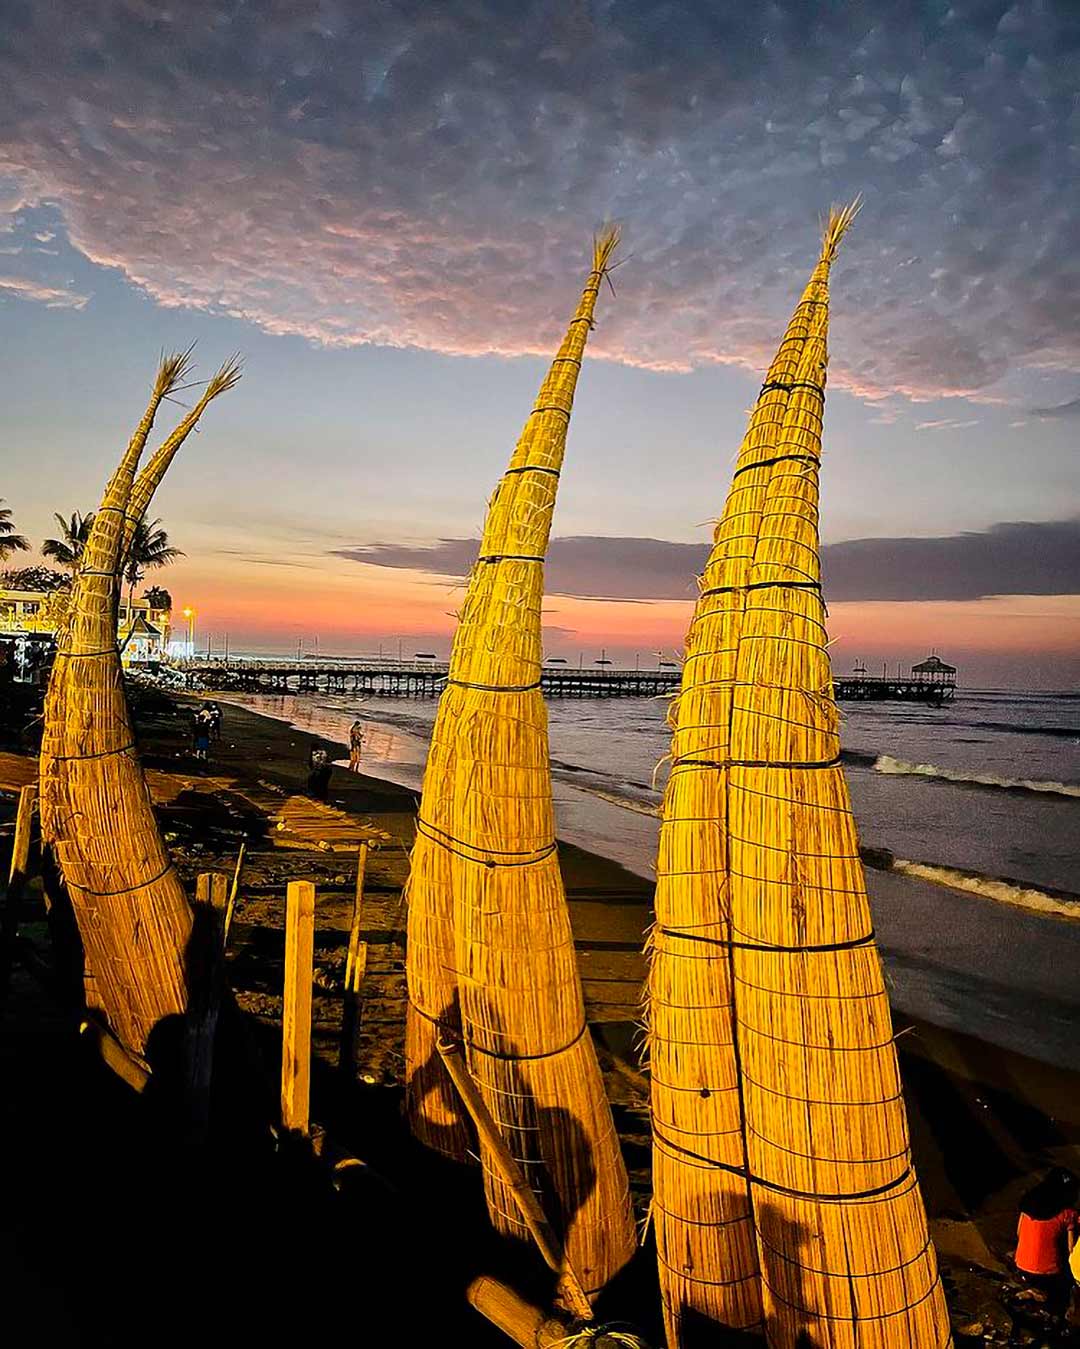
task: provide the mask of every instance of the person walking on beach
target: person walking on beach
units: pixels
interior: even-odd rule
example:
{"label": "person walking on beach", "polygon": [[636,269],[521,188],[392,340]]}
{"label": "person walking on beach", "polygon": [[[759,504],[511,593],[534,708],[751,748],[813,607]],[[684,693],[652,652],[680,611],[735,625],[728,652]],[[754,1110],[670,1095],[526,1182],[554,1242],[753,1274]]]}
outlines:
{"label": "person walking on beach", "polygon": [[208,760],[211,726],[211,717],[205,704],[194,713],[192,729],[193,739],[193,752],[195,759],[204,762]]}
{"label": "person walking on beach", "polygon": [[204,706],[208,714],[210,735],[212,740],[219,741],[221,735],[222,715],[221,706],[214,702],[207,701]]}
{"label": "person walking on beach", "polygon": [[1066,1168],[1054,1168],[1022,1198],[1017,1232],[1018,1243],[1014,1259],[1017,1271],[1037,1299],[1045,1302],[1048,1313],[1058,1318],[1064,1314],[1071,1292],[1070,1257],[1076,1243],[1077,1226],[1080,1221],[1076,1206],[1080,1193],[1080,1180]]}
{"label": "person walking on beach", "polygon": [[361,721],[356,718],[350,729],[350,756],[349,767],[352,772],[359,773],[363,745],[364,729]]}

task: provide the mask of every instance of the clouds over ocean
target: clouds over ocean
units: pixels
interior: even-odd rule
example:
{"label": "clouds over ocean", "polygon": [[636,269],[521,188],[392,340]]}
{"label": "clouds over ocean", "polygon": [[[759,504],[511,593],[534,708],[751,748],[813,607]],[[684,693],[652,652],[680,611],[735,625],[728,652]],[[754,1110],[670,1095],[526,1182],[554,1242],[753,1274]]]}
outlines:
{"label": "clouds over ocean", "polygon": [[[867,206],[839,264],[831,383],[865,397],[983,395],[1017,367],[1080,370],[1080,116],[1071,75],[1080,52],[1080,10],[1068,1],[829,5],[795,0],[758,7],[579,0],[575,3],[354,4],[336,0],[295,5],[86,0],[74,25],[61,7],[24,1],[6,6],[0,84],[0,209],[53,204],[71,243],[93,261],[118,270],[162,305],[236,314],[270,331],[337,346],[375,342],[461,354],[547,352],[574,300],[590,230],[609,215],[624,222],[630,263],[616,275],[619,302],[606,305],[591,351],[630,364],[677,371],[721,361],[760,370],[813,261],[819,212],[861,190]],[[59,304],[59,286],[32,271],[15,275],[24,298]]]}

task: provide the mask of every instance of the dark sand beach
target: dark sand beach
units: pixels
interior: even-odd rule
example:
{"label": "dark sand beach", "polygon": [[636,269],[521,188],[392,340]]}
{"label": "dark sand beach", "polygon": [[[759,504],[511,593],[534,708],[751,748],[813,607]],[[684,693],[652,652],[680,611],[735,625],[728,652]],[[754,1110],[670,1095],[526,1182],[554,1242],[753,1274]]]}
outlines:
{"label": "dark sand beach", "polygon": [[[215,1078],[216,1127],[208,1145],[194,1151],[174,1135],[162,1111],[112,1078],[74,1033],[71,1020],[38,980],[19,969],[0,1026],[3,1073],[0,1247],[16,1321],[44,1345],[133,1345],[166,1301],[174,1340],[287,1342],[294,1333],[366,1336],[390,1317],[389,1343],[418,1344],[447,1333],[477,1345],[506,1343],[462,1303],[469,1276],[496,1267],[499,1255],[484,1248],[476,1174],[447,1174],[410,1143],[400,1120],[405,985],[403,888],[414,829],[415,792],[335,766],[328,798],[380,840],[368,863],[362,936],[369,948],[353,1074],[339,1071],[343,975],[355,873],[355,854],[276,844],[264,803],[304,793],[312,736],[229,704],[208,766],[191,761],[185,703],[146,691],[135,699],[146,765],[185,780],[159,812],[175,858],[189,885],[202,870],[232,871],[243,838],[248,853],[229,948],[229,978],[236,1006],[226,1018]],[[943,1266],[959,1343],[1047,1343],[1011,1318],[1008,1268],[1019,1195],[1050,1162],[1080,1167],[1080,1082],[1074,1072],[957,1032],[947,1002],[972,994],[950,975],[947,951],[912,956],[911,929],[926,931],[927,915],[888,908],[882,899],[877,921],[896,1000],[894,1011],[915,1154]],[[592,1028],[628,1162],[638,1216],[645,1224],[649,1194],[647,1083],[638,1059],[642,948],[651,916],[651,885],[611,861],[565,844],[560,852]],[[339,1190],[305,1145],[275,1142],[267,1127],[277,1100],[285,885],[298,877],[317,885],[312,1115],[336,1145],[369,1165],[338,1174]],[[654,1258],[647,1243],[607,1301],[611,1314],[636,1317],[657,1340]],[[1001,1015],[1039,972],[1018,968],[993,904],[969,899],[961,909],[1018,978]],[[1045,1009],[1052,1060],[1065,1061],[1075,1023],[1065,996]],[[941,1025],[904,1015],[904,991],[936,981]],[[41,962],[49,958],[38,898],[32,895],[23,931]],[[101,1240],[74,1248],[56,1236],[89,1212]],[[1072,950],[1080,925],[1041,916]],[[120,1285],[130,1314],[123,1325],[109,1312]],[[177,1269],[186,1270],[187,1293],[175,1301]],[[13,817],[11,790],[0,798],[5,822]],[[537,1271],[532,1292],[544,1296],[545,1276]]]}

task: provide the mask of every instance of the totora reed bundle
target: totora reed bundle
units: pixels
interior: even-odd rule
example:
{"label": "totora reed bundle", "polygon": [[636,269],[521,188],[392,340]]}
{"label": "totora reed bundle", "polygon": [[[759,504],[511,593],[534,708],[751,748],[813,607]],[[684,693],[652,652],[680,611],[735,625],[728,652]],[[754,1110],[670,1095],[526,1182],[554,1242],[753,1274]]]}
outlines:
{"label": "totora reed bundle", "polygon": [[888,1005],[839,749],[820,582],[817,513],[831,262],[857,208],[831,212],[820,259],[763,387],[743,442],[690,630],[680,693],[672,709],[672,772],[664,798],[649,986],[656,1233],[666,1326],[671,1349],[713,1344],[720,1326],[762,1331],[773,1349],[937,1349],[950,1343],[949,1323],[910,1151]]}
{"label": "totora reed bundle", "polygon": [[[575,388],[598,292],[618,237],[612,230],[596,242],[593,266],[574,317],[505,473],[491,500],[478,558],[470,576],[429,752],[409,886],[409,1105],[414,1131],[421,1140],[459,1157],[468,1137],[433,1045],[438,1034],[462,1038],[471,1074],[565,1247],[567,1260],[588,1292],[600,1289],[629,1258],[635,1245],[627,1178],[585,1015],[582,990],[556,850],[545,705],[540,691],[543,569]],[[527,1231],[501,1179],[485,1165],[488,1207],[498,1231],[524,1239]]]}
{"label": "totora reed bundle", "polygon": [[75,580],[67,618],[57,637],[57,653],[47,693],[40,768],[42,840],[51,849],[64,880],[83,943],[88,1001],[102,1012],[126,1049],[142,1056],[151,1030],[165,1017],[182,1013],[187,1001],[185,954],[192,923],[191,907],[162,841],[135,746],[117,645],[117,616],[122,568],[135,531],[169,463],[212,399],[233,387],[240,375],[236,362],[227,363],[207,385],[201,397],[137,477],[138,464],[161,403],[175,392],[190,368],[189,352],[162,360],[148,406],[97,510]]}

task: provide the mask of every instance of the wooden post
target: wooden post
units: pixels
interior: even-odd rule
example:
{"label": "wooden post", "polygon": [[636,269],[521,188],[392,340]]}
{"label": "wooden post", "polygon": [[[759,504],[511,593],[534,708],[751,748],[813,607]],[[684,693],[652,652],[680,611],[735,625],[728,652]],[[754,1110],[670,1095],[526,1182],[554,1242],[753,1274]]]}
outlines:
{"label": "wooden post", "polygon": [[147,1069],[122,1046],[98,1020],[88,1017],[80,1023],[79,1031],[83,1039],[94,1046],[106,1065],[135,1091],[141,1094],[149,1082],[151,1076]]}
{"label": "wooden post", "polygon": [[13,964],[23,897],[28,877],[33,818],[37,797],[37,784],[27,784],[20,789],[11,860],[3,912],[0,916],[0,995],[6,994]]}
{"label": "wooden post", "polygon": [[519,1164],[510,1151],[469,1071],[460,1044],[438,1040],[436,1048],[476,1128],[479,1138],[488,1149],[491,1166],[509,1190],[547,1266],[559,1275],[559,1296],[574,1316],[585,1322],[592,1320],[592,1307],[578,1277],[566,1260],[561,1241],[550,1225]]}
{"label": "wooden post", "polygon": [[305,1134],[309,1133],[310,1077],[315,891],[314,883],[296,880],[287,885],[285,964],[282,1027],[281,1117],[284,1128]]}
{"label": "wooden post", "polygon": [[224,981],[224,926],[229,889],[229,877],[221,873],[201,873],[197,878],[195,918],[188,949],[189,995],[186,1015],[187,1063],[187,1089],[191,1131],[196,1142],[205,1136],[209,1120],[214,1041]]}
{"label": "wooden post", "polygon": [[367,956],[367,944],[359,940],[363,911],[363,891],[369,847],[368,842],[362,842],[358,849],[358,860],[354,902],[348,947],[343,996],[341,1036],[339,1055],[339,1069],[350,1077],[354,1068],[360,1006],[359,993],[366,970]]}

